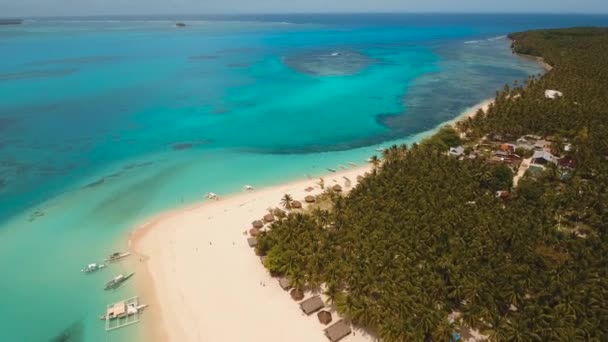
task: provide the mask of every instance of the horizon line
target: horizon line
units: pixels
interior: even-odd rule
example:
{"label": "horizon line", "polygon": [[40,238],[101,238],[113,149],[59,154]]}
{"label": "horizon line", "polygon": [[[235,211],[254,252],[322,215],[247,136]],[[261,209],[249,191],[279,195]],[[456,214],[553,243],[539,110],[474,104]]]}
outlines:
{"label": "horizon line", "polygon": [[406,14],[419,15],[572,15],[595,16],[607,16],[608,12],[532,12],[507,11],[503,12],[479,11],[481,12],[453,11],[400,11],[396,12],[380,11],[357,11],[313,12],[295,11],[293,12],[246,12],[230,13],[220,12],[198,13],[130,13],[114,14],[110,13],[96,14],[76,14],[54,15],[33,15],[11,16],[0,16],[0,20],[13,19],[19,19],[26,20],[29,18],[90,18],[107,16],[118,17],[141,17],[145,16],[164,17],[184,16],[184,17],[207,16],[218,16],[235,17],[239,16],[282,15],[380,15],[402,15]]}

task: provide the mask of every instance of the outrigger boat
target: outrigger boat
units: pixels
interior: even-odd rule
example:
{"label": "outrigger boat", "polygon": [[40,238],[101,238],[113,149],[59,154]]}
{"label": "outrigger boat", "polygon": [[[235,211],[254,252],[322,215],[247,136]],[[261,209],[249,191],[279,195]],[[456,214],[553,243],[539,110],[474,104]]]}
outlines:
{"label": "outrigger boat", "polygon": [[142,310],[148,306],[148,304],[140,304],[136,301],[131,302],[121,301],[114,304],[108,307],[106,314],[100,316],[99,318],[102,320],[111,320],[125,317],[137,314]]}
{"label": "outrigger boat", "polygon": [[105,265],[104,264],[90,263],[92,264],[88,264],[85,268],[84,267],[81,271],[85,273],[88,273],[96,271],[101,269],[105,267]]}
{"label": "outrigger boat", "polygon": [[149,305],[145,304],[140,304],[138,297],[133,297],[106,306],[106,313],[102,315],[98,318],[105,321],[105,329],[107,332],[131,325],[139,322],[144,309]]}
{"label": "outrigger boat", "polygon": [[134,275],[134,272],[126,276],[122,274],[120,274],[108,282],[106,284],[104,290],[108,290],[117,288],[118,287],[124,282]]}
{"label": "outrigger boat", "polygon": [[120,253],[122,252],[114,252],[104,261],[109,262],[114,262],[118,261],[123,258],[128,257],[130,254],[130,252]]}

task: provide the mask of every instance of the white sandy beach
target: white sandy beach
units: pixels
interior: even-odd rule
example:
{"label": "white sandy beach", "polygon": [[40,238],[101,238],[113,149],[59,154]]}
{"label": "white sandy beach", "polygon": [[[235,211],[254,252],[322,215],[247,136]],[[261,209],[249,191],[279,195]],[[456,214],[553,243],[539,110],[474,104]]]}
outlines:
{"label": "white sandy beach", "polygon": [[[304,342],[327,341],[323,333],[325,326],[319,323],[316,315],[305,316],[288,294],[279,287],[277,280],[271,277],[247,243],[246,231],[251,228],[251,222],[265,215],[268,207],[278,207],[281,197],[286,193],[303,202],[304,196],[323,192],[317,184],[318,178],[280,185],[206,202],[166,213],[144,224],[134,232],[131,238],[131,250],[141,256],[135,260],[139,263],[137,286],[143,299],[152,304],[144,315],[144,327],[152,336],[146,338],[167,341],[278,341],[300,341]],[[324,177],[326,186],[337,184],[344,186],[344,177],[348,177],[355,186],[357,175],[363,175],[370,167],[365,166],[330,174]],[[372,341],[373,338],[359,331],[343,340],[347,342]],[[311,186],[316,187],[311,193],[304,190]]]}
{"label": "white sandy beach", "polygon": [[[305,316],[289,294],[281,289],[276,279],[271,277],[247,243],[248,231],[251,227],[251,222],[262,218],[270,207],[279,207],[282,196],[287,193],[304,203],[304,196],[320,194],[323,190],[317,185],[318,179],[308,179],[229,196],[216,201],[210,200],[164,213],[139,226],[132,234],[129,242],[131,251],[140,256],[135,259],[138,276],[137,286],[142,299],[151,304],[144,316],[143,324],[145,340],[166,341],[250,341],[281,342],[285,341],[322,342],[328,341],[323,332],[324,326],[318,322],[316,315]],[[326,188],[335,184],[344,185],[344,177],[350,178],[353,187],[357,185],[356,178],[371,169],[366,165],[326,175],[324,179]],[[468,109],[449,124],[474,116],[479,109],[486,110],[493,100],[489,99]],[[342,340],[346,342],[374,341],[376,339],[360,330]],[[312,185],[315,189],[309,193],[304,190]],[[334,312],[334,323],[339,319]]]}

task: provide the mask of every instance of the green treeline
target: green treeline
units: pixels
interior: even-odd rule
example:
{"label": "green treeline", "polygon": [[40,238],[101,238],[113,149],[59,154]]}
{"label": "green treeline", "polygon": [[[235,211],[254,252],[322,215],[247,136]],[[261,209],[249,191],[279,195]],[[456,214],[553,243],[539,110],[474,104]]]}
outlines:
{"label": "green treeline", "polygon": [[[495,341],[608,341],[608,193],[608,128],[608,30],[586,28],[565,30],[535,31],[510,35],[516,52],[541,56],[555,68],[545,75],[508,88],[497,94],[496,103],[488,111],[459,125],[459,129],[476,138],[499,134],[510,140],[525,134],[551,136],[557,146],[570,142],[573,148],[568,154],[577,164],[571,178],[561,181],[554,168],[549,168],[539,177],[524,177],[506,201],[496,197],[496,191],[510,189],[512,173],[506,166],[489,164],[482,158],[459,160],[446,154],[447,148],[460,143],[458,135],[448,128],[419,145],[392,147],[384,152],[383,161],[347,197],[328,191],[326,195],[333,203],[330,210],[316,208],[296,213],[272,224],[271,230],[258,236],[257,253],[266,256],[265,265],[273,274],[287,276],[295,287],[317,289],[327,295],[341,313],[357,324],[379,335],[383,341],[449,341],[455,332],[477,329]],[[545,99],[544,92],[548,88],[563,92],[563,98]]]}

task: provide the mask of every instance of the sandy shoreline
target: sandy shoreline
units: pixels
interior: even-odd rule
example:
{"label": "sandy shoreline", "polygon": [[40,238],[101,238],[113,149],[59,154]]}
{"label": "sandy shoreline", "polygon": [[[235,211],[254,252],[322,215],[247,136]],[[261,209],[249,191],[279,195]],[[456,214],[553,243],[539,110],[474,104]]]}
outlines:
{"label": "sandy shoreline", "polygon": [[[324,326],[319,323],[315,315],[308,317],[302,314],[299,307],[268,273],[247,243],[247,231],[251,226],[251,222],[262,217],[270,207],[279,207],[281,197],[286,193],[303,202],[305,195],[322,193],[316,178],[296,181],[224,197],[217,201],[205,201],[163,213],[138,226],[131,234],[129,241],[130,250],[139,256],[132,261],[138,275],[136,285],[140,296],[151,305],[143,320],[143,336],[146,341],[298,341],[306,342],[327,341],[323,333]],[[356,178],[372,168],[367,164],[323,176],[326,187],[336,184],[344,185],[346,177],[352,181],[352,186],[357,185]],[[490,98],[468,109],[447,125],[475,115],[478,109],[486,109],[493,102]],[[347,342],[370,341],[375,340],[361,331],[342,340]],[[315,190],[308,192],[304,189],[313,186]]]}
{"label": "sandy shoreline", "polygon": [[[324,326],[319,323],[315,315],[304,317],[298,306],[268,273],[247,243],[245,231],[251,227],[251,222],[262,217],[269,207],[278,207],[282,195],[288,193],[301,202],[307,194],[320,194],[323,190],[316,184],[319,179],[308,179],[266,188],[251,192],[229,196],[216,201],[207,201],[164,213],[143,224],[130,235],[130,249],[139,256],[133,260],[138,275],[137,288],[142,298],[151,304],[144,317],[144,335],[146,340],[167,341],[326,341],[323,331]],[[354,187],[358,175],[363,175],[371,167],[362,166],[324,176],[326,186],[337,184],[344,186],[344,177],[350,178]],[[371,341],[371,337],[358,333],[344,341]],[[310,192],[304,191],[310,185],[316,188]]]}

